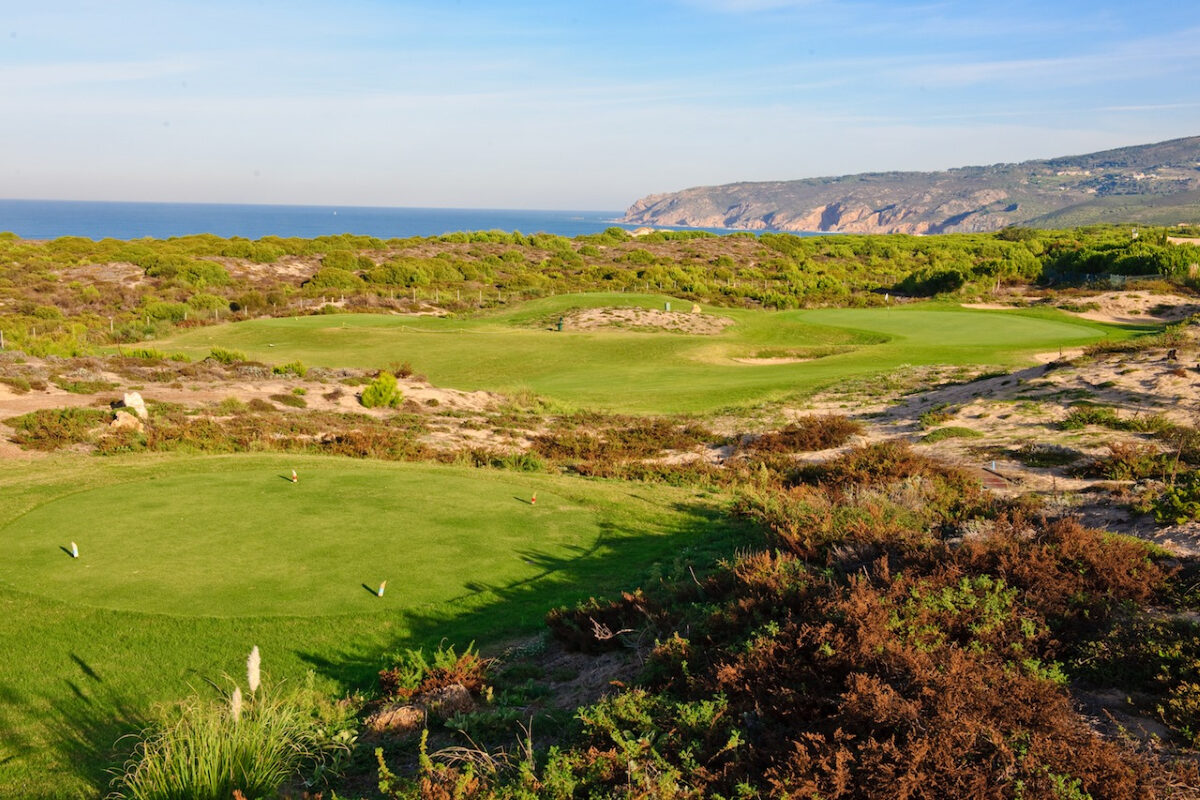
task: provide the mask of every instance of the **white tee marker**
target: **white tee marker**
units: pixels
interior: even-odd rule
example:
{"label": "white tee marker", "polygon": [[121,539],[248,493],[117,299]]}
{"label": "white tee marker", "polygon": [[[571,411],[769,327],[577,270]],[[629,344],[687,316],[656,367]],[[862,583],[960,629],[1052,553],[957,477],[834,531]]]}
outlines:
{"label": "white tee marker", "polygon": [[79,558],[79,553],[77,545],[75,542],[71,542],[71,554],[72,558]]}

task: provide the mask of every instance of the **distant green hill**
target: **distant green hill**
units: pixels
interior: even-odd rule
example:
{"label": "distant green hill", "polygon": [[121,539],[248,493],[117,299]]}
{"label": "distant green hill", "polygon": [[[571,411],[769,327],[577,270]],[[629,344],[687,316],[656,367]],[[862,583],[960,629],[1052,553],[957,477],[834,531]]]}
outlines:
{"label": "distant green hill", "polygon": [[736,183],[644,197],[629,208],[623,220],[626,224],[740,228],[752,230],[816,231],[875,233],[987,232],[1012,225],[1058,227],[1101,222],[1131,222],[1166,225],[1200,222],[1200,136],[1054,159],[960,168],[939,172],[886,172],[774,182]]}

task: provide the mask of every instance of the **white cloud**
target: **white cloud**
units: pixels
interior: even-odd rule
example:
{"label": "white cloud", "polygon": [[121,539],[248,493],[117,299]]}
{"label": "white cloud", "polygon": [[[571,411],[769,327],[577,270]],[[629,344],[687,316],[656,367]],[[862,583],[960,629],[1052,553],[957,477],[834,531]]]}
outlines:
{"label": "white cloud", "polygon": [[824,4],[824,0],[682,0],[686,5],[723,13],[751,13],[786,9],[812,7]]}

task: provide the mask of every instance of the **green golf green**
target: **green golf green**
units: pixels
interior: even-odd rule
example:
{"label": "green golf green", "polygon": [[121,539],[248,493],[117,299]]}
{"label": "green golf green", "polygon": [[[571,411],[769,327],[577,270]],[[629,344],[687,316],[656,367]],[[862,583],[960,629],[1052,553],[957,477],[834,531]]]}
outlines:
{"label": "green golf green", "polygon": [[[7,575],[15,587],[59,600],[112,609],[195,616],[322,615],[416,608],[470,594],[485,586],[504,586],[530,580],[594,548],[601,529],[592,509],[575,500],[542,489],[533,505],[531,489],[512,478],[483,480],[440,468],[344,462],[302,468],[298,482],[292,483],[289,462],[281,459],[273,469],[262,463],[208,462],[163,474],[63,496],[36,507],[0,529]],[[385,579],[388,585],[382,599],[373,593]],[[78,544],[79,558],[69,556],[72,541]]]}
{"label": "green golf green", "polygon": [[1016,365],[1031,362],[1030,354],[1134,335],[1139,331],[1077,319],[1051,308],[1014,311],[975,310],[944,304],[922,303],[893,308],[839,309],[775,312],[706,307],[703,313],[726,318],[732,323],[718,333],[705,335],[613,328],[555,331],[556,320],[573,309],[605,307],[663,308],[672,298],[621,294],[590,294],[542,298],[499,312],[467,318],[368,315],[330,315],[256,320],[181,332],[155,346],[203,358],[213,346],[239,350],[252,358],[277,363],[298,358],[308,365],[375,367],[406,361],[436,384],[466,390],[531,391],[583,407],[650,413],[703,412],[810,392],[847,377],[886,373],[903,365],[956,364]]}

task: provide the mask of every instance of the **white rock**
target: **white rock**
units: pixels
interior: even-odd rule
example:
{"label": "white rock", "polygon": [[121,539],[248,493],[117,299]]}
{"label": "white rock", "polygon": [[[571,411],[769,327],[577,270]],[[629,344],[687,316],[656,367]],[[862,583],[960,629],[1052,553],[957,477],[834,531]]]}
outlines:
{"label": "white rock", "polygon": [[125,393],[123,399],[118,407],[128,408],[140,418],[144,419],[148,418],[148,412],[146,408],[145,403],[139,392],[133,392]]}

